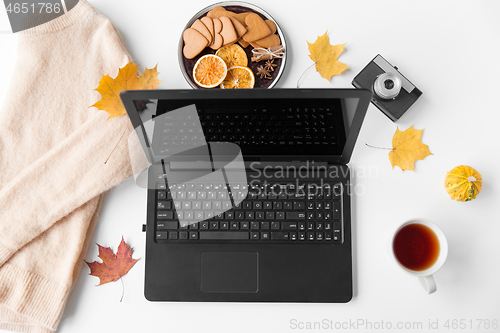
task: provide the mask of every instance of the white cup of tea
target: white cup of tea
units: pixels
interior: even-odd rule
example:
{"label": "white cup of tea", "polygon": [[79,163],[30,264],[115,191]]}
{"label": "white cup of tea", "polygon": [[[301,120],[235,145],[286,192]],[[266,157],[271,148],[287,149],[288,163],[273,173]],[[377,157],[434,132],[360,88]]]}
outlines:
{"label": "white cup of tea", "polygon": [[418,218],[405,222],[397,229],[392,238],[391,245],[391,252],[393,257],[399,266],[406,272],[418,278],[424,290],[429,294],[434,293],[437,289],[433,274],[439,270],[445,262],[448,252],[448,246],[446,238],[441,229],[434,223],[425,219]]}

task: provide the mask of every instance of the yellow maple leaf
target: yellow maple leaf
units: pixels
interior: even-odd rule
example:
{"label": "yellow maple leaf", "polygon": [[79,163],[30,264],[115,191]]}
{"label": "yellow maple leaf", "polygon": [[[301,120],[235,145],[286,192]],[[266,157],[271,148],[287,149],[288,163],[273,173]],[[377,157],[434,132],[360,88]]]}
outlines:
{"label": "yellow maple leaf", "polygon": [[157,65],[152,69],[146,69],[142,75],[138,77],[137,72],[139,65],[135,65],[131,62],[119,70],[118,76],[114,79],[107,75],[103,75],[102,79],[100,80],[99,85],[95,90],[101,94],[101,99],[92,106],[109,113],[109,118],[116,117],[127,113],[119,95],[122,90],[133,90],[156,89],[161,82],[157,77],[158,76]]}
{"label": "yellow maple leaf", "polygon": [[322,77],[330,81],[332,76],[341,74],[345,70],[349,68],[346,64],[342,63],[337,60],[341,53],[343,52],[345,44],[331,45],[326,31],[323,36],[318,37],[316,41],[312,44],[308,42],[308,48],[310,53],[309,57],[315,62],[317,72],[319,72]]}
{"label": "yellow maple leaf", "polygon": [[393,148],[389,153],[389,158],[393,168],[398,165],[403,171],[408,170],[414,171],[414,163],[418,160],[422,160],[427,156],[433,154],[428,150],[428,145],[423,144],[421,141],[423,130],[414,130],[413,125],[404,131],[400,131],[398,127],[392,139]]}

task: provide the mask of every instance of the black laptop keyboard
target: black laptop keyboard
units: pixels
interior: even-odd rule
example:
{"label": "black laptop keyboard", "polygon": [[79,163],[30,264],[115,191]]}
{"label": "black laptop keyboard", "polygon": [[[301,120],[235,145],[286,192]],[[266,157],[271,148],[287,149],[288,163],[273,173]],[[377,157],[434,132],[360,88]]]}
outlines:
{"label": "black laptop keyboard", "polygon": [[[342,185],[338,183],[319,183],[308,182],[293,184],[283,182],[261,185],[249,184],[247,197],[238,206],[232,207],[232,199],[244,196],[243,188],[227,192],[225,184],[204,183],[175,185],[169,189],[165,183],[158,185],[156,190],[155,235],[156,242],[195,242],[226,241],[278,243],[287,242],[304,243],[341,243],[343,239],[342,216]],[[189,220],[201,221],[195,223]]]}
{"label": "black laptop keyboard", "polygon": [[343,144],[342,139],[338,134],[333,110],[326,108],[264,108],[254,109],[237,108],[229,110],[211,109],[198,109],[199,118],[203,129],[202,133],[193,117],[176,114],[171,115],[167,114],[161,115],[164,120],[161,141],[160,154],[175,153],[179,146],[198,146],[203,144],[207,141],[216,142],[233,142],[244,148],[250,148],[264,154],[273,151],[278,147],[283,150],[297,153],[297,149],[319,150],[332,152]]}

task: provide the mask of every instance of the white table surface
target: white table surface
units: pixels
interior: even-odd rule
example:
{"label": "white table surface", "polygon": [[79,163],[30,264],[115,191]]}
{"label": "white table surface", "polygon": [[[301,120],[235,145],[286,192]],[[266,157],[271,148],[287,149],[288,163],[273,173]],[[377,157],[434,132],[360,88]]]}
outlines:
{"label": "white table surface", "polygon": [[[110,191],[86,259],[91,262],[97,259],[97,243],[116,249],[122,235],[135,249],[134,258],[142,258],[124,278],[125,296],[120,304],[122,285],[118,282],[96,287],[99,279],[88,275],[89,269],[84,266],[66,307],[58,332],[280,332],[301,331],[298,326],[314,322],[327,323],[319,330],[336,331],[355,332],[385,331],[389,324],[394,331],[423,332],[499,332],[492,327],[493,319],[500,325],[500,266],[499,143],[497,126],[500,122],[499,89],[500,63],[500,1],[325,1],[311,0],[300,2],[254,0],[254,4],[263,8],[275,18],[285,32],[288,45],[288,62],[286,71],[276,87],[293,88],[302,72],[311,64],[306,41],[313,42],[328,29],[331,44],[348,43],[339,59],[351,68],[328,82],[312,69],[303,76],[301,88],[350,88],[352,78],[379,52],[424,92],[416,103],[395,125],[371,104],[349,165],[358,191],[352,202],[355,296],[349,304],[276,304],[150,303],[143,296],[145,234],[141,232],[146,212],[146,193],[129,180]],[[127,0],[88,0],[94,6],[111,20],[121,32],[128,49],[140,68],[158,66],[162,88],[189,88],[178,66],[177,47],[185,23],[199,10],[213,3],[206,0],[191,1]],[[415,278],[403,273],[391,259],[387,250],[389,239],[399,224],[414,217],[424,217],[436,222],[446,234],[449,245],[448,260],[435,277],[439,290],[434,294],[426,295]],[[404,130],[413,124],[416,129],[425,128],[422,140],[434,155],[416,162],[416,172],[392,169],[386,151],[366,147],[365,143],[389,148],[397,126]],[[466,203],[451,201],[444,188],[445,173],[460,164],[471,165],[483,174],[484,188],[476,200]],[[0,83],[0,104],[4,100],[16,55],[17,35],[0,33],[2,73]],[[9,30],[5,11],[0,9],[0,30]],[[453,327],[461,321],[466,324],[466,328]]]}

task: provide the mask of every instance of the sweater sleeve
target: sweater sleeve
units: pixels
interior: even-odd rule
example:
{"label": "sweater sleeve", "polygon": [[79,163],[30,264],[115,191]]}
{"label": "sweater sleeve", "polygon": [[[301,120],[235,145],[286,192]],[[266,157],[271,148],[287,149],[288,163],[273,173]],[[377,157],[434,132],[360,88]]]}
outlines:
{"label": "sweater sleeve", "polygon": [[126,133],[105,165],[105,162],[124,130],[128,133],[132,130],[132,126],[127,116],[118,117],[107,120],[108,114],[104,112],[98,112],[65,140],[29,166],[0,192],[0,221],[9,221],[0,225],[0,266],[8,260],[11,255],[38,235],[46,230],[59,220],[94,197],[115,186],[132,175],[128,154]]}
{"label": "sweater sleeve", "polygon": [[[93,198],[113,187],[132,175],[128,149],[128,137],[133,128],[127,115],[108,119],[109,114],[105,111],[86,110],[91,116],[66,137],[44,154],[22,169],[21,173],[6,184],[0,191],[0,268],[18,250],[45,231],[62,218]],[[121,37],[108,20],[103,27],[110,35],[100,52],[112,55],[101,64],[103,72],[99,75],[115,72],[131,60],[123,45]],[[95,77],[96,81],[89,84],[89,94],[96,94],[93,90],[97,85],[100,78]],[[52,130],[47,128],[47,134]]]}

